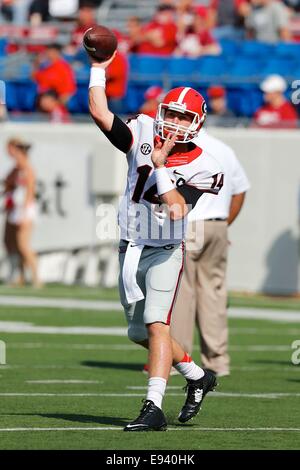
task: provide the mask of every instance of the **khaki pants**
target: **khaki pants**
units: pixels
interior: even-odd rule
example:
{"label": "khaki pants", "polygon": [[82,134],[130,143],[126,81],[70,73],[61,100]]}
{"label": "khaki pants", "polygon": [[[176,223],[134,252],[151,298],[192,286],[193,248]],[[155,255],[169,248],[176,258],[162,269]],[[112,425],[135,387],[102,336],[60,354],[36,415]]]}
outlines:
{"label": "khaki pants", "polygon": [[201,345],[201,359],[203,367],[212,369],[218,373],[229,373],[228,338],[227,315],[226,308],[227,302],[226,277],[227,252],[228,248],[227,227],[227,221],[204,221],[204,242],[195,237],[197,230],[195,224],[203,224],[203,221],[197,221],[189,224],[186,240],[186,264],[171,321],[171,335],[188,353],[192,352],[195,321],[199,330]]}

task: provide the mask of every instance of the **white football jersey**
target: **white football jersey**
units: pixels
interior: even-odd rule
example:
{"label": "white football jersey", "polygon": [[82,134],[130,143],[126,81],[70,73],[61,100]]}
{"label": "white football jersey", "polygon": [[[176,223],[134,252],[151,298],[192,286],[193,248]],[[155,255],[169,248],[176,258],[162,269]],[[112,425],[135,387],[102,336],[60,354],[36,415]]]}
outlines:
{"label": "white football jersey", "polygon": [[[127,154],[128,168],[126,189],[119,208],[119,223],[121,234],[121,239],[127,240],[139,245],[161,246],[181,242],[184,237],[187,223],[187,217],[174,221],[169,218],[167,210],[160,202],[157,192],[154,168],[151,157],[154,147],[153,119],[143,114],[127,123],[133,135],[133,142],[130,150]],[[170,178],[178,187],[184,184],[189,185],[202,191],[217,194],[222,187],[224,175],[218,162],[208,153],[197,147],[186,153],[177,153],[169,156],[166,165]]]}

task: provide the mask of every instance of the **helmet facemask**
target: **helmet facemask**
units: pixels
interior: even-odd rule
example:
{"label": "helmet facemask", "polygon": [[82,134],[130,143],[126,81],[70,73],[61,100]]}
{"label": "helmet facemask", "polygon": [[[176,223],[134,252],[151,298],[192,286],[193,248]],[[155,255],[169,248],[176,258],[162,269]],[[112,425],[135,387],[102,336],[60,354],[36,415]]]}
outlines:
{"label": "helmet facemask", "polygon": [[[198,113],[186,109],[186,105],[184,104],[173,102],[167,103],[169,104],[161,103],[159,104],[156,117],[154,121],[154,130],[155,134],[160,136],[163,139],[165,139],[169,133],[178,135],[174,143],[187,143],[191,141],[196,137],[206,118],[206,114],[204,114],[201,119]],[[188,115],[192,117],[192,121],[188,127],[178,124],[171,122],[165,120],[165,115],[168,110],[182,113]]]}

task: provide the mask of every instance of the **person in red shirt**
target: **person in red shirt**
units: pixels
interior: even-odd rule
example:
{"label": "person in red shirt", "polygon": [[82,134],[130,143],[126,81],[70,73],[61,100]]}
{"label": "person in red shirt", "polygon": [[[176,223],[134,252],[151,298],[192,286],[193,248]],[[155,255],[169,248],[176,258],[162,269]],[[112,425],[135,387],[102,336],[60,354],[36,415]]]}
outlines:
{"label": "person in red shirt", "polygon": [[153,118],[155,118],[157,113],[157,109],[160,102],[161,102],[163,93],[163,89],[159,86],[150,86],[146,91],[144,95],[145,102],[143,104],[139,110],[139,113],[148,115],[149,116]]}
{"label": "person in red shirt", "polygon": [[[76,83],[74,73],[72,68],[63,58],[61,54],[61,46],[57,44],[53,44],[48,46],[44,54],[38,57],[35,65],[35,69],[32,75],[38,86],[38,95],[51,89],[56,92],[61,102],[65,104],[76,91]],[[41,62],[45,55],[46,60],[45,64]]]}
{"label": "person in red shirt", "polygon": [[39,106],[40,110],[48,114],[50,122],[57,123],[70,123],[71,119],[70,115],[67,109],[59,100],[56,91],[50,90],[39,96]]}
{"label": "person in red shirt", "polygon": [[254,116],[254,121],[253,125],[256,127],[273,128],[297,128],[297,112],[293,105],[285,98],[284,93],[287,88],[287,84],[283,77],[279,75],[271,75],[262,82],[260,87],[264,94],[264,99],[266,104],[257,110]]}
{"label": "person in red shirt", "polygon": [[112,112],[117,113],[123,114],[124,108],[124,98],[126,94],[127,90],[128,78],[128,62],[126,54],[118,50],[116,55],[114,59],[110,64],[106,71],[106,93]]}
{"label": "person in red shirt", "polygon": [[127,51],[131,53],[138,53],[141,40],[143,37],[143,28],[142,23],[140,18],[136,16],[132,16],[128,18],[126,25],[126,29],[127,33],[126,38],[127,47]]}
{"label": "person in red shirt", "polygon": [[198,57],[204,55],[217,55],[221,53],[221,48],[212,35],[207,26],[207,9],[201,6],[194,9],[193,22],[179,40],[179,44],[175,52],[176,54],[191,57]]}
{"label": "person in red shirt", "polygon": [[87,0],[82,2],[78,11],[78,15],[75,27],[71,34],[71,43],[64,50],[67,54],[74,55],[82,48],[82,44],[83,36],[87,29],[91,28],[97,24],[96,17],[96,13],[95,4],[92,2]]}
{"label": "person in red shirt", "polygon": [[175,8],[167,4],[163,4],[158,6],[155,16],[153,21],[144,26],[141,37],[136,39],[137,42],[136,47],[136,52],[142,54],[171,55],[175,49],[176,42],[177,27],[174,20],[175,12]]}

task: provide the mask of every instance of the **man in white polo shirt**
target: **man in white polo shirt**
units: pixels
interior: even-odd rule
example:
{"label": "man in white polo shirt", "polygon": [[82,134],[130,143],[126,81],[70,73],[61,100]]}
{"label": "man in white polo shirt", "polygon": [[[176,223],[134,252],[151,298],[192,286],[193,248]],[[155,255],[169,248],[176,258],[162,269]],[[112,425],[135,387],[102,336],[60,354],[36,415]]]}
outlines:
{"label": "man in white polo shirt", "polygon": [[223,168],[225,177],[223,186],[217,197],[207,194],[203,195],[188,216],[189,223],[186,238],[186,265],[173,314],[171,326],[171,334],[188,353],[192,352],[194,329],[195,321],[199,330],[201,342],[201,354],[202,366],[212,370],[219,376],[230,375],[230,361],[228,353],[227,300],[226,277],[227,254],[228,248],[227,228],[235,219],[241,210],[245,197],[246,192],[250,187],[248,179],[233,150],[221,141],[206,133],[203,129],[194,142],[213,156]]}

